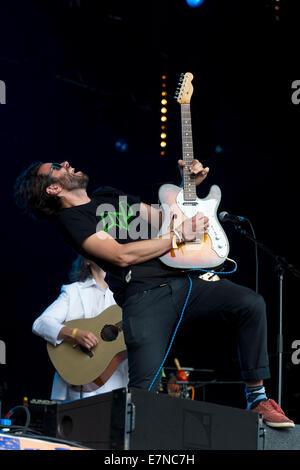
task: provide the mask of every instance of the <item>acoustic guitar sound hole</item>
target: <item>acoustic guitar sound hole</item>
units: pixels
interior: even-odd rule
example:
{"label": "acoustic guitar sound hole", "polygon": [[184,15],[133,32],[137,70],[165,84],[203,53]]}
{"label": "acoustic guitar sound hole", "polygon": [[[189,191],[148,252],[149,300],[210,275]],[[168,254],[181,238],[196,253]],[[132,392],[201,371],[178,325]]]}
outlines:
{"label": "acoustic guitar sound hole", "polygon": [[103,340],[106,341],[114,341],[117,337],[119,332],[118,328],[114,325],[104,325],[104,326],[101,331],[100,335]]}

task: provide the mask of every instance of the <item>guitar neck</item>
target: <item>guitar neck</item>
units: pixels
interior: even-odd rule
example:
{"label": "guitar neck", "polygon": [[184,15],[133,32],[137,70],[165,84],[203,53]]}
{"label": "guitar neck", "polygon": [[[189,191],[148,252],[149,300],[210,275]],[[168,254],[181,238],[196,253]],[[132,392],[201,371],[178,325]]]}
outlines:
{"label": "guitar neck", "polygon": [[197,197],[196,192],[195,175],[190,173],[189,167],[194,159],[193,147],[192,128],[190,106],[190,104],[180,104],[181,112],[181,119],[182,141],[182,157],[185,162],[185,166],[183,170],[183,187],[184,199],[187,201],[195,201]]}

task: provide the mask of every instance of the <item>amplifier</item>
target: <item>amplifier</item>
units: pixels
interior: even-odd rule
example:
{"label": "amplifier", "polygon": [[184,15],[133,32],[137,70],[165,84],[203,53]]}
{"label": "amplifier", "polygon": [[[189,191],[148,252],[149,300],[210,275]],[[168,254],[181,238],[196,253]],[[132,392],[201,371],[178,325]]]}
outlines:
{"label": "amplifier", "polygon": [[30,414],[30,426],[33,430],[42,435],[52,437],[56,437],[57,429],[57,402],[49,400],[33,399],[29,401],[28,407]]}

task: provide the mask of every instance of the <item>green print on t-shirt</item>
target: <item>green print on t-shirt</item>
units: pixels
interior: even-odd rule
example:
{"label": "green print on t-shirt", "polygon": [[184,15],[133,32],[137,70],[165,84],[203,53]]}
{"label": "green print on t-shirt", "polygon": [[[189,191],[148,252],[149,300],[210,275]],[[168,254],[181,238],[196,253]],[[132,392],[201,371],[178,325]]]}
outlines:
{"label": "green print on t-shirt", "polygon": [[[130,205],[124,201],[120,201],[119,206],[119,212],[104,211],[100,216],[103,223],[103,229],[106,233],[111,230],[115,227],[122,229],[129,230],[129,225],[128,221],[133,215],[133,211]],[[108,224],[106,223],[108,218]]]}

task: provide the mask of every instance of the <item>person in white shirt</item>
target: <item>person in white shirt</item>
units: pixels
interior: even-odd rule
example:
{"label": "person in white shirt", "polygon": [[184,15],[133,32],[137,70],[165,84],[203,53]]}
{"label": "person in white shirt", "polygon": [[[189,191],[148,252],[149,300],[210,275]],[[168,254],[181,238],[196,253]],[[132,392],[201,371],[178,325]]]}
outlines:
{"label": "person in white shirt", "polygon": [[[106,273],[96,264],[92,261],[88,260],[79,255],[74,262],[70,274],[71,284],[67,284],[62,286],[60,295],[35,321],[32,328],[33,333],[37,334],[55,346],[59,345],[64,339],[73,338],[77,343],[90,349],[97,344],[98,339],[92,332],[84,330],[77,329],[74,339],[74,329],[63,325],[63,323],[72,320],[82,318],[92,318],[98,315],[104,310],[110,306],[116,304],[113,297],[113,294],[105,281],[105,277]],[[69,384],[56,372],[55,373],[52,388],[51,399],[58,401],[69,401],[109,392],[115,389],[127,387],[128,381],[128,362],[126,358],[119,365],[110,378],[100,387],[95,386],[95,384],[87,384],[82,387],[75,387]]]}

